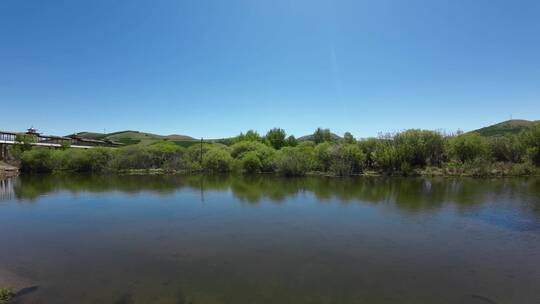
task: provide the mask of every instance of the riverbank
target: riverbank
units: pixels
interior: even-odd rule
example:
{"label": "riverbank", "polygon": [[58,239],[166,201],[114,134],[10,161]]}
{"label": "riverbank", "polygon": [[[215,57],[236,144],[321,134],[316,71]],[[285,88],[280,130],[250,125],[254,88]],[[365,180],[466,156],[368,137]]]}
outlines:
{"label": "riverbank", "polygon": [[[411,170],[407,173],[399,172],[388,173],[368,170],[361,173],[352,174],[344,176],[321,171],[308,171],[303,176],[312,176],[333,177],[337,178],[344,177],[359,177],[363,176],[368,177],[382,177],[387,176],[404,177],[408,176],[413,177],[476,177],[480,178],[507,177],[527,177],[540,176],[540,171],[534,167],[523,164],[497,164],[490,167],[430,167]],[[209,174],[202,170],[195,171],[179,170],[171,170],[159,168],[153,169],[128,169],[115,172],[105,173],[100,173],[100,175],[108,175],[112,174],[119,175],[190,175]],[[247,174],[240,172],[230,172],[228,173],[210,173],[210,175],[221,175],[225,174],[254,176],[261,175],[265,176],[272,175],[279,176],[279,174],[274,172],[263,172]],[[59,170],[54,173],[78,173],[74,171],[64,170]]]}
{"label": "riverbank", "polygon": [[12,271],[6,269],[0,266],[0,304],[16,302],[17,303],[17,299],[31,293],[40,287],[29,279],[22,276]]}
{"label": "riverbank", "polygon": [[10,165],[4,162],[0,161],[0,177],[8,177],[15,176],[18,174],[19,170],[18,168]]}

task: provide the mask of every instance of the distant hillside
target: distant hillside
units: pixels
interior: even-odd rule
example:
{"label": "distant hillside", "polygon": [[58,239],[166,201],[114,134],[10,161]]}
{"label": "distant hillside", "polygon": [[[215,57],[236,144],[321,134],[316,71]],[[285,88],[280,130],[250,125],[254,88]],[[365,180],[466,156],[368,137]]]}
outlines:
{"label": "distant hillside", "polygon": [[173,134],[174,135],[166,135],[166,136],[142,132],[129,130],[123,131],[110,133],[106,134],[102,133],[88,132],[80,132],[76,135],[87,138],[105,140],[109,140],[125,144],[126,145],[131,145],[135,144],[148,145],[153,144],[157,142],[164,141],[170,141],[182,146],[186,146],[190,144],[196,140],[190,136]]}
{"label": "distant hillside", "polygon": [[510,120],[499,123],[486,127],[476,130],[470,132],[474,132],[486,137],[499,136],[509,134],[517,134],[526,129],[534,124],[539,123],[540,121],[518,120]]}
{"label": "distant hillside", "polygon": [[[299,141],[313,141],[314,136],[312,133],[311,135],[307,135],[299,137],[298,140]],[[341,139],[343,138],[334,133],[331,133],[331,136],[332,140],[336,140],[336,141]]]}

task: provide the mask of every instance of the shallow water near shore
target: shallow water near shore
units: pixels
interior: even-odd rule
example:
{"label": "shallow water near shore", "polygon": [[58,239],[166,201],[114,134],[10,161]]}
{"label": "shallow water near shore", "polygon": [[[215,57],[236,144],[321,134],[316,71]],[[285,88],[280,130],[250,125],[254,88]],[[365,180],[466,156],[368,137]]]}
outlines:
{"label": "shallow water near shore", "polygon": [[15,303],[351,303],[540,303],[540,178],[489,179],[407,178],[358,177],[354,178],[328,178],[324,177],[282,178],[271,176],[114,176],[46,175],[8,178],[0,181],[0,285],[26,289],[14,299]]}

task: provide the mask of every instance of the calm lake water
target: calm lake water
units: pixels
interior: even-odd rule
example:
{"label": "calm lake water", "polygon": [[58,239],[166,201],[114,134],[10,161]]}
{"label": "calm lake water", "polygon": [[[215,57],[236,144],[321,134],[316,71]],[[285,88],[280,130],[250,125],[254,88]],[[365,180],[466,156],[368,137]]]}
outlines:
{"label": "calm lake water", "polygon": [[25,288],[13,303],[300,303],[520,303],[540,303],[540,179],[507,179],[333,178],[315,177],[288,179],[269,176],[236,177],[174,176],[23,176],[0,181],[0,284]]}

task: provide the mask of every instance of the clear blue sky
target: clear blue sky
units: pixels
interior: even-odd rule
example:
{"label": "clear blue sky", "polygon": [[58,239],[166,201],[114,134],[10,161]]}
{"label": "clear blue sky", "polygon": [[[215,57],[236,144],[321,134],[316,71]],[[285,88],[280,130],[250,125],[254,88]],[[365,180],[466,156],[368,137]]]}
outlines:
{"label": "clear blue sky", "polygon": [[317,127],[327,127],[338,133],[350,131],[359,138],[409,128],[441,129],[449,131],[472,129],[511,118],[540,119],[540,1],[456,0],[449,1],[385,0],[361,1],[357,0],[187,1],[174,0],[144,1],[132,0],[52,1],[1,0],[0,8],[0,130],[23,130],[31,125],[48,134],[65,134],[77,131],[114,131],[132,129],[162,134],[178,133],[207,138],[229,136],[251,128],[263,133],[276,125],[297,136],[310,133]]}

